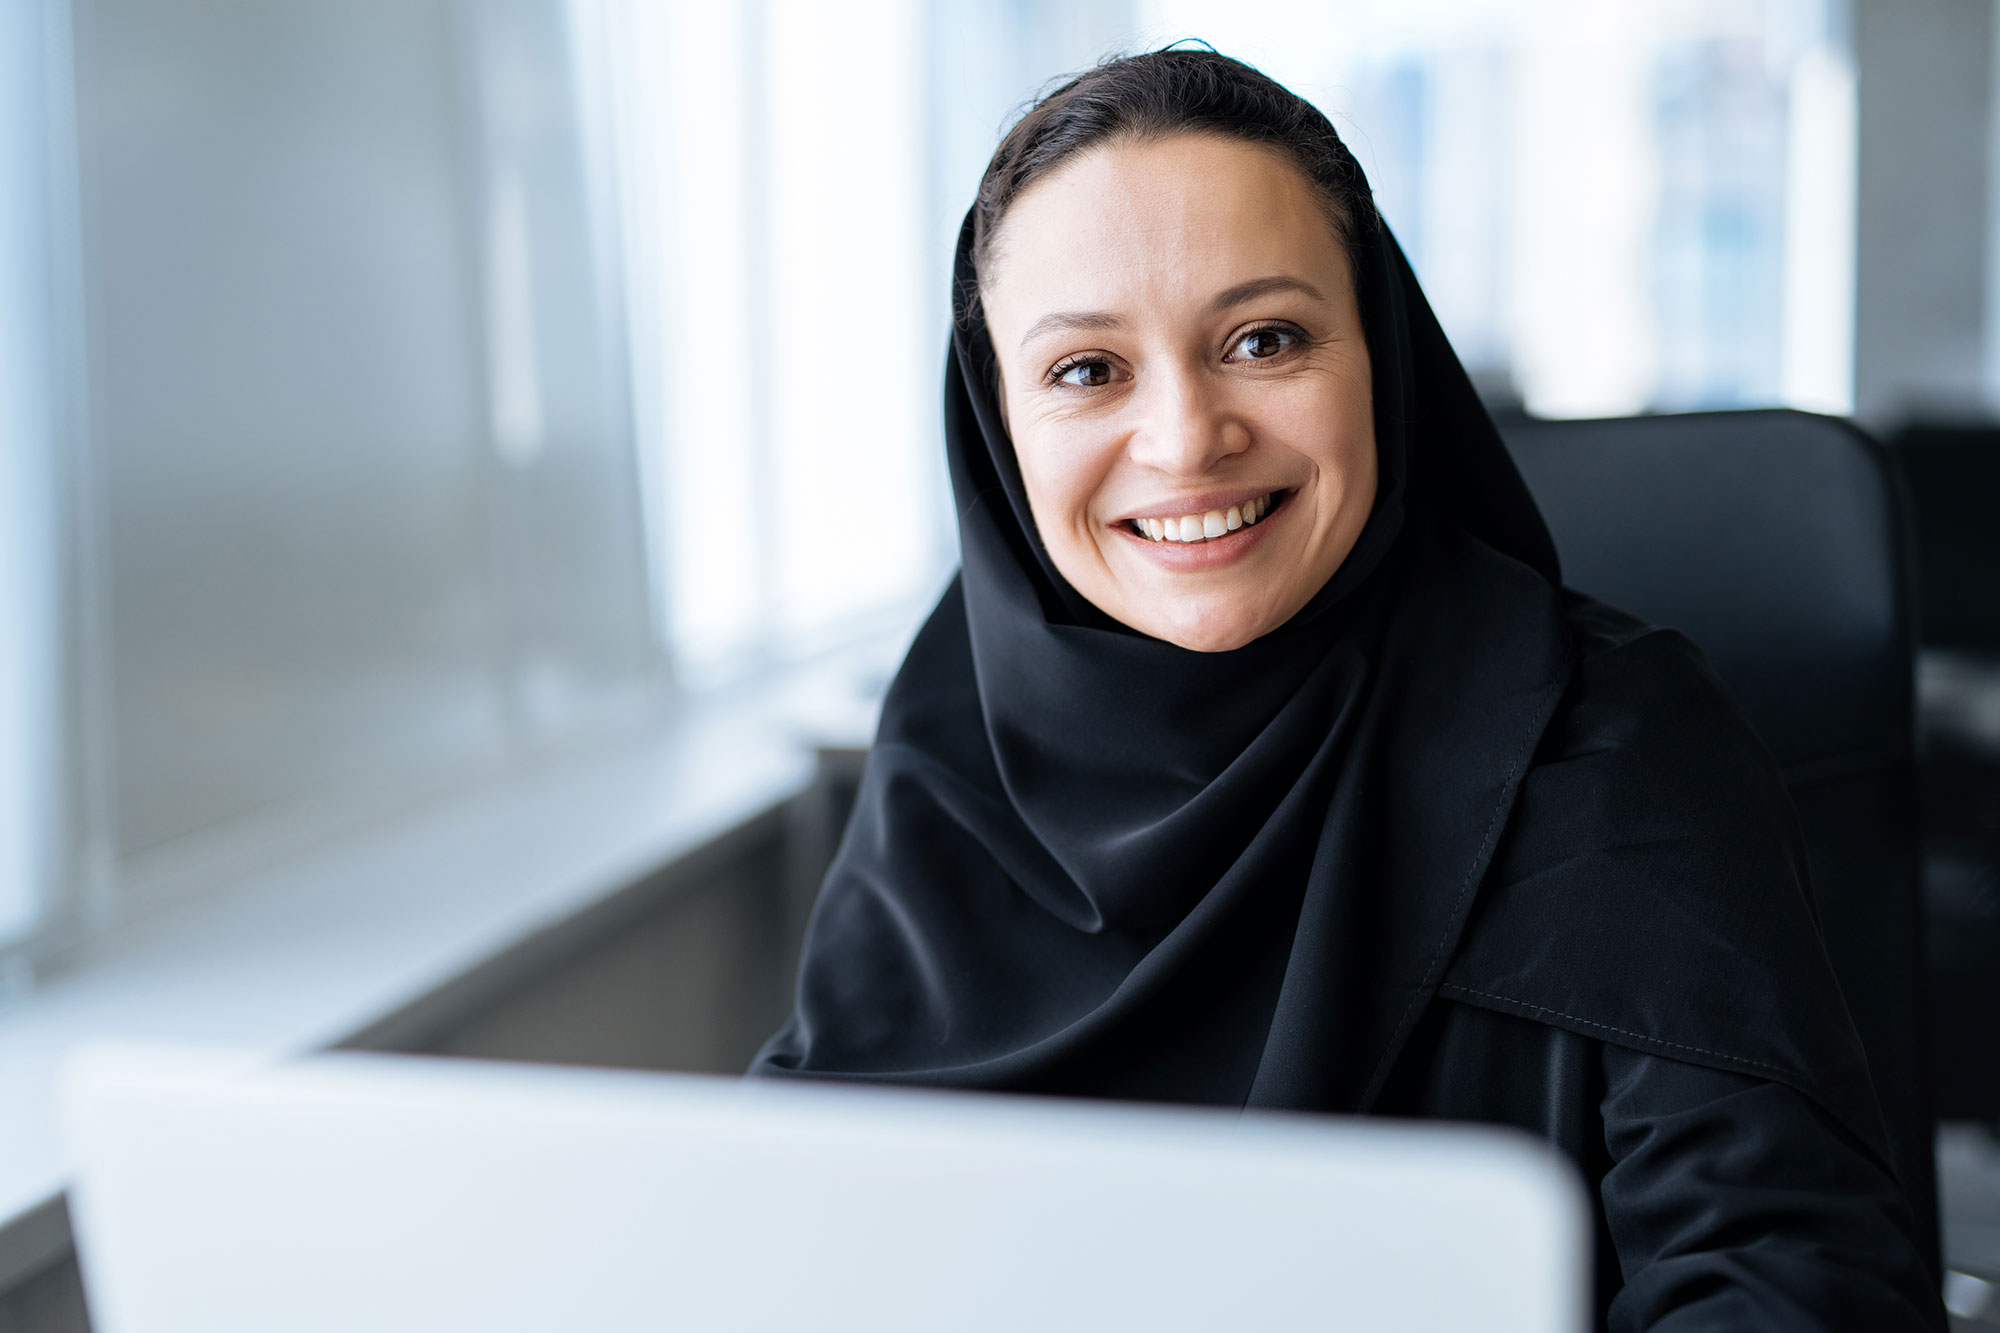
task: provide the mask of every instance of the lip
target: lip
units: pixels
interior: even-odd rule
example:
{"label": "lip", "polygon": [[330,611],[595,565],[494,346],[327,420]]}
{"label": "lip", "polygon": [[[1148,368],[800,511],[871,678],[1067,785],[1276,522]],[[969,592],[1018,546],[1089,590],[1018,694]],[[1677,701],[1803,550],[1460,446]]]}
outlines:
{"label": "lip", "polygon": [[[1247,557],[1263,540],[1273,525],[1287,520],[1294,507],[1295,492],[1279,488],[1268,491],[1232,492],[1233,497],[1220,506],[1210,502],[1206,508],[1226,507],[1265,494],[1282,493],[1284,497],[1265,518],[1254,524],[1247,524],[1222,536],[1191,543],[1153,541],[1132,530],[1129,518],[1113,525],[1112,531],[1162,568],[1176,572],[1195,572],[1220,568]],[[1131,518],[1164,518],[1195,511],[1179,510],[1136,513]]]}
{"label": "lip", "polygon": [[1163,519],[1192,515],[1200,515],[1213,510],[1226,510],[1262,496],[1281,493],[1289,496],[1295,488],[1274,485],[1261,488],[1240,487],[1227,491],[1199,493],[1166,501],[1122,514],[1111,520],[1113,527],[1140,519]]}

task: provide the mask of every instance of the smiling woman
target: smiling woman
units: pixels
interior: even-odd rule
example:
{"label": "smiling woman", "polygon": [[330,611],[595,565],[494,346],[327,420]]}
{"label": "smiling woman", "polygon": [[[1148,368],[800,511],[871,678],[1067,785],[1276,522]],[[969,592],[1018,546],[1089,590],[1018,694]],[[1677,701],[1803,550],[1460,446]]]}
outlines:
{"label": "smiling woman", "polygon": [[761,1074],[1495,1122],[1542,1136],[1570,1157],[1597,1195],[1597,1314],[1611,1328],[1939,1329],[1943,1322],[1856,1039],[1818,936],[1794,820],[1775,769],[1690,643],[1563,589],[1551,538],[1346,150],[1319,112],[1252,69],[1211,52],[1173,49],[1104,64],[1048,96],[1006,135],[961,232],[945,422],[964,564],[891,686],[850,829],[824,885],[803,954],[795,1015],[758,1057]]}

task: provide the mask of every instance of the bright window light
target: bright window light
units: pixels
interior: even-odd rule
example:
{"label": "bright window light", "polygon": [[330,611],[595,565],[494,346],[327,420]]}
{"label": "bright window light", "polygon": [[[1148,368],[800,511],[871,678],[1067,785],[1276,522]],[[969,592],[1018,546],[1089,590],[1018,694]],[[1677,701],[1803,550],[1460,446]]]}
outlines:
{"label": "bright window light", "polygon": [[937,587],[942,574],[936,498],[938,381],[946,319],[932,308],[928,214],[925,18],[918,0],[874,0],[835,8],[807,2],[744,6],[626,4],[616,10],[626,209],[639,423],[653,457],[650,508],[665,630],[683,679],[698,684],[809,649],[882,608],[908,605]]}
{"label": "bright window light", "polygon": [[771,413],[770,468],[754,511],[774,549],[774,621],[784,641],[810,640],[876,605],[917,594],[931,551],[926,460],[936,436],[944,320],[926,307],[925,92],[922,12],[915,0],[879,0],[830,6],[814,0],[781,0],[768,6],[764,122],[768,129],[765,207],[770,220],[764,317],[712,355],[744,355]]}
{"label": "bright window light", "polygon": [[1782,399],[1797,407],[1839,415],[1851,414],[1854,404],[1856,229],[1856,87],[1851,65],[1841,54],[1821,45],[1799,55],[1790,79],[1786,206]]}

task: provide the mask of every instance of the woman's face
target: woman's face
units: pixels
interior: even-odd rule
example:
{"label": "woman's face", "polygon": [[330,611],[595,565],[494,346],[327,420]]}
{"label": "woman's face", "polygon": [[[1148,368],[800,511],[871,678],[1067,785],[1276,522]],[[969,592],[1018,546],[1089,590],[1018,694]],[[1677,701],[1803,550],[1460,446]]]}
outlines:
{"label": "woman's face", "polygon": [[1372,506],[1377,479],[1369,361],[1347,258],[1321,203],[1297,169],[1272,152],[1219,136],[1187,135],[1093,149],[1025,189],[1003,217],[981,292],[1000,367],[1002,404],[1037,528],[1058,570],[1092,603],[1130,628],[1201,652],[1234,649],[1285,623],[1324,585],[1352,549]]}

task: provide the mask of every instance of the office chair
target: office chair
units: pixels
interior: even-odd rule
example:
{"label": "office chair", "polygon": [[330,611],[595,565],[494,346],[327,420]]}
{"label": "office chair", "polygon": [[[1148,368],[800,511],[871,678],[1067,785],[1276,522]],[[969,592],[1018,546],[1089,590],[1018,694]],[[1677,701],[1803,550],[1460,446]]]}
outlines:
{"label": "office chair", "polygon": [[1913,734],[1914,653],[1905,531],[1900,487],[1882,448],[1847,422],[1790,411],[1738,411],[1590,421],[1502,421],[1503,434],[1556,539],[1566,584],[1647,620],[1680,630],[1699,645],[1781,767],[1801,825],[1828,951],[1867,1053],[1894,1151],[1933,1267],[1938,1268],[1937,1200],[1924,1020],[1924,967]]}
{"label": "office chair", "polygon": [[1995,507],[2000,504],[2000,426],[1914,426],[1906,427],[1888,440],[1890,453],[1904,475],[1911,501],[1918,595],[1918,633],[1921,647],[1977,657],[2000,666],[2000,524]]}
{"label": "office chair", "polygon": [[1917,568],[1917,625],[1923,665],[1917,702],[1925,900],[1928,920],[1934,1090],[1937,1114],[1945,1118],[2000,1120],[2000,1058],[1993,1035],[2000,1030],[2000,515],[2000,426],[1913,425],[1889,439],[1891,457],[1900,465],[1910,495]]}

